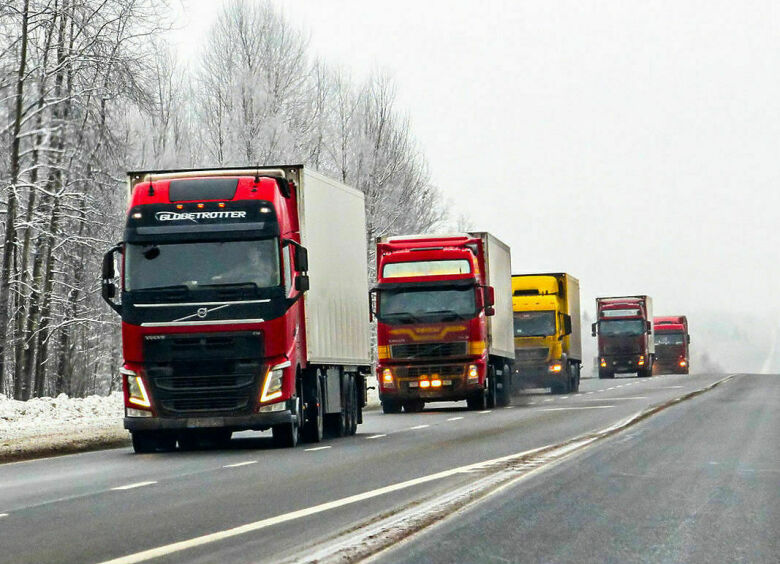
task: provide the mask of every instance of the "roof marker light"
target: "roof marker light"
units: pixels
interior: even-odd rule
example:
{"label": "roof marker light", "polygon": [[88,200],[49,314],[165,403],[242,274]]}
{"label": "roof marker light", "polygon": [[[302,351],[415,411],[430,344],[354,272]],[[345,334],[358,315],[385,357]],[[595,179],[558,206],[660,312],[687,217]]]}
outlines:
{"label": "roof marker light", "polygon": [[264,206],[259,209],[260,213],[271,213],[272,211],[272,209],[271,208],[267,206]]}
{"label": "roof marker light", "polygon": [[197,205],[198,209],[202,209],[204,208],[204,204],[202,203],[198,203]]}
{"label": "roof marker light", "polygon": [[178,204],[177,203],[176,208],[180,210],[183,209],[184,206],[182,204]]}
{"label": "roof marker light", "polygon": [[132,217],[135,219],[141,219],[142,217],[142,213],[140,212],[136,212],[132,214]]}
{"label": "roof marker light", "polygon": [[224,208],[225,207],[225,203],[223,202],[221,202],[217,205],[221,208]]}

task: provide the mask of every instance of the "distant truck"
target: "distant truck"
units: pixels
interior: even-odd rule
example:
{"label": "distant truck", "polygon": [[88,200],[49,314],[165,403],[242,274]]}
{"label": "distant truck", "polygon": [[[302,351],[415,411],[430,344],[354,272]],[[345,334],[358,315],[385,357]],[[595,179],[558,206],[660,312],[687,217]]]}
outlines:
{"label": "distant truck", "polygon": [[592,334],[598,338],[599,378],[614,378],[615,373],[635,373],[640,377],[647,377],[652,375],[655,352],[655,343],[653,337],[653,315],[652,300],[649,296],[640,295],[636,296],[612,297],[596,298],[597,322],[592,325]]}
{"label": "distant truck", "polygon": [[512,276],[512,297],[514,316],[515,384],[525,388],[550,388],[553,395],[579,391],[582,358],[579,280],[565,272],[544,274],[525,274]]}
{"label": "distant truck", "polygon": [[[124,364],[120,369],[125,403],[124,427],[130,431],[136,453],[175,448],[195,448],[203,442],[225,442],[234,431],[271,429],[278,446],[295,447],[299,437],[312,442],[320,441],[325,430],[336,436],[354,434],[366,399],[366,376],[371,369],[364,197],[362,192],[297,165],[293,166],[177,171],[128,172],[130,199],[123,241],[103,257],[102,296],[121,317]],[[115,257],[121,255],[121,299],[115,281]]]}
{"label": "distant truck", "polygon": [[656,350],[655,357],[655,373],[673,372],[688,374],[690,367],[690,357],[689,350],[690,338],[686,316],[654,317],[654,338]]}
{"label": "distant truck", "polygon": [[446,236],[424,235],[379,238],[377,244],[377,278],[375,308],[377,320],[379,395],[384,413],[422,410],[426,402],[466,400],[469,408],[478,410],[508,404],[514,354],[512,324],[510,248],[489,233],[468,233]]}

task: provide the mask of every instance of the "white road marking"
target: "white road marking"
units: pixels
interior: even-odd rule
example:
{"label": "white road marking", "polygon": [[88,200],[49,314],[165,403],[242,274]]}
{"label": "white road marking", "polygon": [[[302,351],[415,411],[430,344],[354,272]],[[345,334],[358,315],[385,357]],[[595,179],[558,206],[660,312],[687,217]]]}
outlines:
{"label": "white road marking", "polygon": [[585,393],[587,394],[585,395],[589,395],[595,393],[592,391],[589,391]]}
{"label": "white road marking", "polygon": [[254,464],[258,461],[254,460],[252,461],[246,461],[238,463],[223,466],[223,468],[232,468],[244,466]]}
{"label": "white road marking", "polygon": [[511,409],[515,407],[516,406],[510,405],[506,406],[504,406],[504,409]]}
{"label": "white road marking", "polygon": [[6,517],[10,514],[6,513],[2,513],[1,515],[0,513],[0,518]]}
{"label": "white road marking", "polygon": [[447,419],[447,421],[452,421],[461,420],[465,417],[459,416],[457,417],[452,417]]}
{"label": "white road marking", "polygon": [[647,399],[647,397],[641,396],[635,396],[633,397],[613,397],[602,400],[595,398],[583,398],[582,402],[583,401],[605,401],[628,400],[636,400]]}
{"label": "white road marking", "polygon": [[316,447],[305,449],[306,452],[317,451],[327,449],[329,449],[333,447],[330,445],[327,446],[324,446]]}
{"label": "white road marking", "polygon": [[269,527],[356,503],[390,493],[463,473],[489,465],[524,457],[551,447],[547,445],[538,448],[447,470],[343,498],[261,520],[232,528],[128,555],[104,562],[101,564],[133,564],[146,561],[230,538]]}
{"label": "white road marking", "polygon": [[375,435],[367,437],[367,439],[376,439],[388,436],[385,434],[378,434],[376,435]]}
{"label": "white road marking", "polygon": [[570,397],[568,396],[563,396],[558,399],[560,399],[565,400],[563,399],[567,399]]}
{"label": "white road marking", "polygon": [[419,425],[411,427],[409,430],[416,430],[426,428],[430,426],[431,425],[423,424],[421,425]]}
{"label": "white road marking", "polygon": [[482,414],[487,414],[492,412],[492,410],[483,410],[485,411],[480,411],[477,413]]}
{"label": "white road marking", "polygon": [[534,405],[538,402],[531,401],[526,404],[528,405]]}
{"label": "white road marking", "polygon": [[111,488],[111,490],[127,490],[145,486],[152,485],[157,483],[157,481],[146,481],[144,482],[140,482],[126,485],[117,487]]}
{"label": "white road marking", "polygon": [[607,390],[613,390],[617,387],[609,387],[611,388],[607,388]]}
{"label": "white road marking", "polygon": [[542,401],[546,402],[551,402],[555,400],[553,399],[546,399]]}
{"label": "white road marking", "polygon": [[571,407],[547,408],[540,410],[543,411],[552,411],[573,410],[578,410],[599,409],[603,409],[616,407],[612,405],[607,405],[605,406],[593,406]]}

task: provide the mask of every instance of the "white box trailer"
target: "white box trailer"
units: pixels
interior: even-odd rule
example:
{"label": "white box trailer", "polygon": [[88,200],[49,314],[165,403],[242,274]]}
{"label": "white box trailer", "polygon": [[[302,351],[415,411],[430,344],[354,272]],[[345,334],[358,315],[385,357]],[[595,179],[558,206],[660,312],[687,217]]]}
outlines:
{"label": "white box trailer", "polygon": [[494,288],[495,301],[494,308],[496,314],[488,318],[488,331],[489,335],[488,354],[509,359],[515,359],[514,344],[512,297],[511,253],[510,247],[488,232],[472,232],[471,236],[482,240],[486,253],[485,259],[486,269],[486,284]]}

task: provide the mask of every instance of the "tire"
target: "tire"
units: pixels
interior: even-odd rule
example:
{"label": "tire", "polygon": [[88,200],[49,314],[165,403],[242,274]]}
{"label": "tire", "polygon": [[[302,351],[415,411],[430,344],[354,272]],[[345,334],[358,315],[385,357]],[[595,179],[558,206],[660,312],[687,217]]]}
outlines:
{"label": "tire", "polygon": [[424,400],[411,400],[403,403],[403,407],[404,411],[408,413],[415,413],[423,411],[425,404]]}
{"label": "tire", "polygon": [[386,399],[381,401],[382,410],[384,414],[394,414],[401,413],[402,409],[402,404],[395,400]]}
{"label": "tire", "polygon": [[354,436],[357,431],[359,412],[358,414],[359,408],[358,404],[356,378],[352,377],[349,379],[350,385],[349,399],[347,412],[348,414],[348,421],[347,434],[350,436]]}
{"label": "tire", "polygon": [[487,384],[486,407],[490,409],[494,408],[496,405],[497,387],[495,367],[491,365],[488,369],[488,375],[486,383]]}
{"label": "tire", "polygon": [[485,391],[483,390],[477,392],[473,395],[467,399],[467,406],[469,410],[478,411],[484,411],[487,407],[487,400]]}
{"label": "tire", "polygon": [[175,437],[158,433],[146,431],[136,431],[131,434],[133,448],[135,453],[140,454],[151,453],[159,451],[169,451],[174,450],[176,442]]}
{"label": "tire", "polygon": [[575,393],[579,392],[580,380],[580,368],[581,368],[579,364],[573,363],[571,367],[573,375],[573,384],[570,390]]}
{"label": "tire", "polygon": [[300,434],[299,421],[302,416],[302,408],[300,404],[300,395],[296,402],[297,407],[296,411],[298,416],[293,422],[272,426],[272,433],[274,444],[279,448],[293,448],[297,446]]}
{"label": "tire", "polygon": [[324,434],[324,408],[323,401],[322,384],[319,370],[317,370],[308,384],[306,397],[308,406],[306,410],[304,423],[301,431],[303,442],[318,443],[322,441]]}
{"label": "tire", "polygon": [[510,404],[511,396],[511,373],[508,366],[504,365],[502,369],[502,373],[501,377],[497,379],[496,394],[496,407],[505,407]]}

